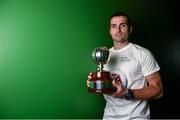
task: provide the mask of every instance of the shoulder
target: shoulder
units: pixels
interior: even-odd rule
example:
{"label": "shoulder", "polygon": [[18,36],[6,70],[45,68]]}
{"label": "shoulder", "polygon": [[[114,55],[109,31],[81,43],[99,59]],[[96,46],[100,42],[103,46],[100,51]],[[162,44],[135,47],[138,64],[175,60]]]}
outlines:
{"label": "shoulder", "polygon": [[142,51],[142,52],[148,50],[148,49],[139,45],[133,43],[129,43],[131,44],[131,47],[133,50]]}
{"label": "shoulder", "polygon": [[132,43],[130,43],[131,45],[131,50],[135,52],[137,53],[135,54],[141,54],[139,55],[146,54],[150,53],[150,51],[146,48],[136,44]]}
{"label": "shoulder", "polygon": [[146,48],[136,44],[131,43],[131,50],[137,59],[138,57],[139,60],[143,60],[141,61],[146,60],[154,57],[153,56],[153,55],[150,50]]}

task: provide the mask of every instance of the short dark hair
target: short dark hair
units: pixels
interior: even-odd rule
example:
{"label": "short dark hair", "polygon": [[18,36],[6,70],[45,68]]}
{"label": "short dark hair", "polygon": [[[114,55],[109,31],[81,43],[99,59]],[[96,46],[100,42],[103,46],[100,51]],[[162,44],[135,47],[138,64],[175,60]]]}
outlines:
{"label": "short dark hair", "polygon": [[113,14],[110,18],[110,21],[113,17],[120,16],[125,16],[127,19],[128,25],[130,29],[130,26],[132,26],[132,23],[129,16],[125,13],[123,12],[117,12]]}

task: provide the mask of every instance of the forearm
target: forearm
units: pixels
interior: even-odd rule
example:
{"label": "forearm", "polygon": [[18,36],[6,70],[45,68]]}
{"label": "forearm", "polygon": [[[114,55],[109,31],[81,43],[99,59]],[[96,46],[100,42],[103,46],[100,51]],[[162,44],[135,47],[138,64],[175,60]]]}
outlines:
{"label": "forearm", "polygon": [[163,93],[162,87],[152,86],[154,85],[150,85],[146,87],[141,89],[132,89],[134,95],[134,99],[140,100],[144,100],[157,99],[161,97]]}
{"label": "forearm", "polygon": [[[148,83],[148,86],[140,89],[130,89],[131,92],[129,93],[133,94],[130,96],[133,96],[133,99],[141,100],[145,100],[156,99],[160,98],[163,94],[163,87],[160,76],[159,72],[156,72],[152,74],[145,77]],[[119,83],[115,83],[113,84],[117,89],[118,90],[114,93],[113,94],[114,97],[119,97],[128,96],[128,92],[129,90],[127,88],[123,88],[123,86],[118,84]]]}

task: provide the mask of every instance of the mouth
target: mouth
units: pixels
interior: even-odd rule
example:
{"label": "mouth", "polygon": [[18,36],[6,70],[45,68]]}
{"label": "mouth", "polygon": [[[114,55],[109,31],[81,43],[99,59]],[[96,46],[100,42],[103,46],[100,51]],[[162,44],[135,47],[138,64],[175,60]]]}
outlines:
{"label": "mouth", "polygon": [[123,36],[125,34],[121,33],[116,33],[115,36]]}
{"label": "mouth", "polygon": [[115,34],[116,37],[123,37],[123,34]]}
{"label": "mouth", "polygon": [[120,37],[122,35],[117,34],[119,35],[115,35],[116,37]]}

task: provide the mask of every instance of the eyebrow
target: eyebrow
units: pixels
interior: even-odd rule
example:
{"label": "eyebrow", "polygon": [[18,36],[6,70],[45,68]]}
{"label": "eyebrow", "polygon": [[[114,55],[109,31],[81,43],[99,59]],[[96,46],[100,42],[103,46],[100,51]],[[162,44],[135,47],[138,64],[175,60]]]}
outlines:
{"label": "eyebrow", "polygon": [[[121,22],[123,23],[119,23],[122,24],[129,24],[126,22]],[[114,24],[116,23],[111,23]]]}
{"label": "eyebrow", "polygon": [[[120,23],[120,25],[126,24],[127,25],[129,24],[127,23]],[[111,23],[113,24],[109,24],[112,25],[118,25],[114,23]]]}

